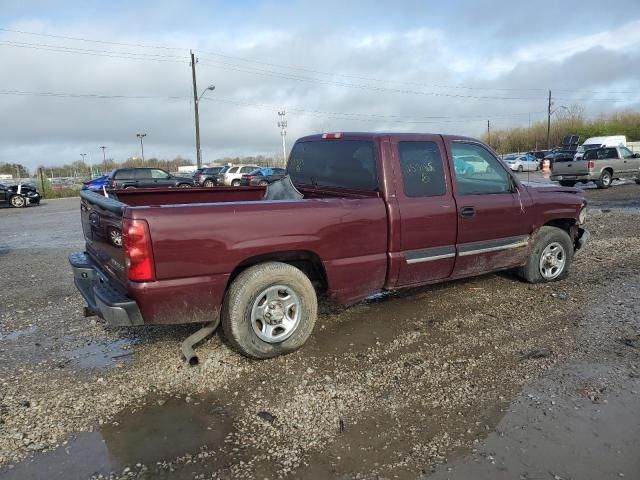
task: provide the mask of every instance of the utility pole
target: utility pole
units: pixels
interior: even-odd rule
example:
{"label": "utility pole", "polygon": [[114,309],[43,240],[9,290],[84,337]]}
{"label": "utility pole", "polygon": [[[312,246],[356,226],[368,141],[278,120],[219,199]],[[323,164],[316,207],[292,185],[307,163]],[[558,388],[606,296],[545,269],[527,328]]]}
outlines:
{"label": "utility pole", "polygon": [[552,105],[551,94],[552,96],[551,90],[549,90],[548,99],[548,116],[547,137],[547,149],[550,149],[550,130],[551,110]]}
{"label": "utility pole", "polygon": [[144,133],[138,133],[135,135],[139,138],[141,146],[141,156],[143,163],[144,161],[144,153],[143,142],[143,138],[148,134]]}
{"label": "utility pole", "polygon": [[101,146],[98,148],[102,149],[103,153],[103,166],[106,162],[106,155],[105,151],[107,147],[105,146]]}
{"label": "utility pole", "polygon": [[490,128],[490,120],[487,120],[487,132],[488,138],[487,142],[490,146],[491,145]]}
{"label": "utility pole", "polygon": [[279,119],[277,124],[280,129],[282,139],[283,159],[283,167],[287,168],[286,167],[286,159],[287,161],[286,152],[286,140],[285,142],[287,124],[286,115],[286,111],[284,110],[278,111],[278,115]]}
{"label": "utility pole", "polygon": [[[82,163],[85,164],[85,161],[86,153],[81,153],[80,155],[82,158]],[[90,178],[94,177],[93,176],[93,173],[90,166]]]}
{"label": "utility pole", "polygon": [[199,114],[198,105],[199,101],[198,97],[196,77],[196,66],[197,60],[194,55],[194,53],[190,50],[192,76],[193,90],[194,102],[195,124],[196,142],[196,146],[197,168],[201,168],[202,164],[200,142]]}

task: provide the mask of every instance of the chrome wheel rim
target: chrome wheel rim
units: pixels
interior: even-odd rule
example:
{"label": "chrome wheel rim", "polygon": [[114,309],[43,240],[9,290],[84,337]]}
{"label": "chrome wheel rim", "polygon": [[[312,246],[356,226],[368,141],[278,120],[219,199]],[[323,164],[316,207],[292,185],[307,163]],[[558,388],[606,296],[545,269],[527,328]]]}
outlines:
{"label": "chrome wheel rim", "polygon": [[563,272],[566,262],[566,253],[564,247],[558,242],[551,243],[544,249],[540,258],[539,266],[540,272],[543,278],[549,280],[555,279]]}
{"label": "chrome wheel rim", "polygon": [[300,323],[301,307],[300,299],[293,289],[285,285],[274,285],[264,289],[256,298],[251,309],[251,323],[254,333],[262,340],[268,343],[279,343],[290,337],[295,331]]}
{"label": "chrome wheel rim", "polygon": [[605,173],[602,176],[602,184],[608,186],[611,182],[611,178],[609,174]]}
{"label": "chrome wheel rim", "polygon": [[24,206],[25,202],[24,198],[18,195],[16,196],[14,196],[11,200],[11,204],[15,207],[20,207]]}

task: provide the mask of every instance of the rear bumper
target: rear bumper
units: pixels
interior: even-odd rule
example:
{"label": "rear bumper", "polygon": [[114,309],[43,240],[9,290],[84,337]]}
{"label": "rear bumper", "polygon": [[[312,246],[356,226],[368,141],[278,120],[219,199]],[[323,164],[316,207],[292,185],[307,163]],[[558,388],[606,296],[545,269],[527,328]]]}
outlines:
{"label": "rear bumper", "polygon": [[74,284],[86,301],[90,309],[110,325],[115,326],[124,326],[143,325],[144,321],[137,303],[125,295],[116,287],[108,276],[102,273],[88,256],[83,252],[77,252],[70,255],[69,259],[74,275]]}
{"label": "rear bumper", "polygon": [[549,178],[553,181],[591,181],[599,179],[595,175],[591,174],[581,174],[577,175],[563,174],[554,174],[552,173]]}

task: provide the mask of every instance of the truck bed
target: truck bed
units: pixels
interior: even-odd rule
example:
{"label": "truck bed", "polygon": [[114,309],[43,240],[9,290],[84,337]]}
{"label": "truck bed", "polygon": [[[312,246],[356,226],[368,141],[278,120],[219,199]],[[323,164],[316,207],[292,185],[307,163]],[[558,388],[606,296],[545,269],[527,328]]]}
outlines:
{"label": "truck bed", "polygon": [[[335,189],[304,186],[299,188],[305,198],[292,200],[263,200],[265,187],[237,187],[137,190],[116,191],[108,198],[94,192],[81,192],[81,216],[88,260],[107,276],[116,280],[121,291],[136,300],[145,318],[154,318],[156,323],[179,323],[208,321],[212,311],[217,313],[227,284],[235,268],[250,259],[268,254],[276,261],[278,252],[300,252],[316,259],[321,258],[327,277],[334,279],[331,290],[339,303],[350,304],[384,287],[387,269],[387,216],[385,202],[377,192],[357,193]],[[148,282],[132,282],[127,277],[122,240],[123,218],[144,221],[148,225],[152,245],[155,280]],[[369,278],[368,282],[354,284],[351,278]],[[356,238],[361,241],[345,243],[344,238]],[[175,303],[176,295],[183,301]]]}

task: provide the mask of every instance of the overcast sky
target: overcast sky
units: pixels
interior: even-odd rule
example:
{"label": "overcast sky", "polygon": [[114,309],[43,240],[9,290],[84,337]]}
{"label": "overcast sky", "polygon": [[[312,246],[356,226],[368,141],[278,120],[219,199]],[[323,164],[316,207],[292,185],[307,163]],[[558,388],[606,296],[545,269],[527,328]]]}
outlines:
{"label": "overcast sky", "polygon": [[281,150],[276,110],[287,109],[289,144],[298,136],[323,131],[368,130],[418,131],[482,135],[488,118],[496,128],[518,125],[545,118],[547,90],[552,88],[555,105],[581,104],[589,117],[605,112],[640,109],[640,9],[637,1],[558,1],[515,2],[511,0],[430,2],[424,1],[365,2],[361,1],[137,1],[68,1],[64,2],[0,0],[0,162],[20,162],[30,167],[76,161],[86,152],[94,162],[102,159],[101,145],[107,146],[106,155],[118,161],[139,153],[138,132],[145,132],[145,156],[195,158],[194,123],[189,48],[197,54],[198,90],[214,83],[215,91],[206,93],[200,105],[203,161],[227,155],[275,154]]}

